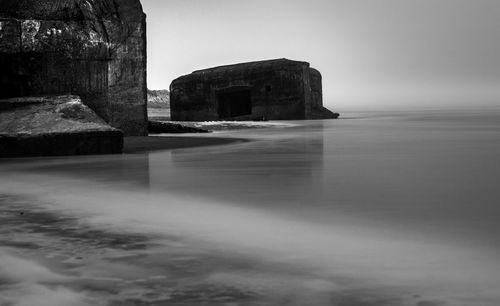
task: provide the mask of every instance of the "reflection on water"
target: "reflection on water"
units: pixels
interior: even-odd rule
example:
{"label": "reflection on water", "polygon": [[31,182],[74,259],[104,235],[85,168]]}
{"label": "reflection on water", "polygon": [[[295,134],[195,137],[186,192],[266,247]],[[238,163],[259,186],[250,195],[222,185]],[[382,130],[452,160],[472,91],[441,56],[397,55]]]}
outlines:
{"label": "reflection on water", "polygon": [[236,135],[255,138],[255,141],[232,146],[203,148],[192,150],[177,150],[170,153],[157,152],[149,154],[151,189],[161,191],[174,191],[180,193],[193,194],[236,204],[247,203],[262,206],[276,205],[280,203],[300,202],[306,203],[314,199],[313,195],[321,191],[322,185],[323,159],[323,128],[320,122],[310,126],[286,129],[250,131],[242,132]]}
{"label": "reflection on water", "polygon": [[[282,127],[220,132],[229,137],[247,137],[254,141],[218,147],[208,147],[123,156],[86,157],[12,161],[1,163],[0,191],[3,210],[0,232],[18,242],[2,242],[0,249],[0,274],[13,284],[0,301],[22,300],[19,292],[26,290],[35,297],[48,293],[53,287],[43,287],[44,282],[67,283],[52,294],[61,298],[53,306],[73,297],[84,305],[94,305],[98,299],[104,305],[141,303],[179,305],[193,304],[220,305],[500,305],[500,232],[497,179],[500,168],[500,120],[497,114],[434,114],[352,115],[352,119],[329,121],[306,121]],[[39,280],[12,271],[9,267],[29,264],[32,270],[39,271]],[[15,259],[16,249],[23,249],[29,258]],[[120,288],[118,297],[111,298],[113,287]],[[64,263],[59,263],[50,258],[64,258]],[[44,240],[46,247],[38,248]]]}

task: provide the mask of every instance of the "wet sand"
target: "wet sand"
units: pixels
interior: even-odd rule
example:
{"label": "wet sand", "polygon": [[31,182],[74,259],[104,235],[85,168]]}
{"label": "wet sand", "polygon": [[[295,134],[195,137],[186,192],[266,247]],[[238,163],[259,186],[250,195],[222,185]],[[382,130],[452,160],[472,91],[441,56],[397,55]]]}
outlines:
{"label": "wet sand", "polygon": [[[92,217],[79,214],[63,213],[58,209],[52,209],[44,203],[27,198],[0,195],[0,305],[29,305],[72,306],[108,305],[112,306],[161,305],[336,305],[345,306],[358,305],[381,306],[414,305],[438,306],[438,302],[399,292],[390,292],[385,288],[367,287],[354,280],[340,277],[327,277],[316,271],[284,263],[261,260],[253,256],[199,245],[180,236],[143,231],[137,231],[91,221]],[[408,295],[404,299],[401,294]]]}
{"label": "wet sand", "polygon": [[251,291],[239,290],[223,284],[209,284],[200,282],[200,277],[207,276],[214,271],[237,266],[248,266],[248,262],[239,262],[230,258],[218,257],[192,248],[182,242],[179,237],[120,231],[111,227],[99,227],[86,223],[84,217],[64,214],[41,207],[22,198],[0,196],[0,305],[45,305],[60,306],[83,305],[222,305],[232,302],[245,303],[256,299],[257,294]]}

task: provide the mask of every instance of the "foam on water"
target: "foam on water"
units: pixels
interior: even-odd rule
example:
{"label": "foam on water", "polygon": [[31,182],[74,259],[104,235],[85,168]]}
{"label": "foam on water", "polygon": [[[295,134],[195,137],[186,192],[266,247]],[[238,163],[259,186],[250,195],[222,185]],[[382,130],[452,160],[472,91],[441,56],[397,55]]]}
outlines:
{"label": "foam on water", "polygon": [[284,128],[289,127],[300,126],[300,124],[289,122],[267,121],[211,121],[189,122],[180,121],[182,122],[177,122],[171,121],[174,123],[206,129],[214,131],[223,131],[244,129],[259,128]]}

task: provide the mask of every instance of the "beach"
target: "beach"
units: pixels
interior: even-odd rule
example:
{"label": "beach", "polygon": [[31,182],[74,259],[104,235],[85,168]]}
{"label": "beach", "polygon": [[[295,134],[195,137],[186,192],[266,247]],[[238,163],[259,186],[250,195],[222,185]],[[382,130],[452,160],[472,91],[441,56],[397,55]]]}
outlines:
{"label": "beach", "polygon": [[212,134],[180,136],[166,135],[144,138],[126,138],[124,155],[15,159],[0,161],[0,305],[404,305],[427,306],[454,305],[498,305],[500,301],[500,234],[497,181],[500,146],[500,112],[476,110],[464,112],[353,112],[338,120],[296,121],[249,123],[247,128],[226,126]]}

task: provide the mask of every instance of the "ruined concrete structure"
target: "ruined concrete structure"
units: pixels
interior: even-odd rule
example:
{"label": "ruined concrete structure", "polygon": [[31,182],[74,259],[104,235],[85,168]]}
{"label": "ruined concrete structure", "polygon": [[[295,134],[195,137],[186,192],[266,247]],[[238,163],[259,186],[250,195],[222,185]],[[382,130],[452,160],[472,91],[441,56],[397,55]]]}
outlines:
{"label": "ruined concrete structure", "polygon": [[322,106],[322,78],[320,72],[310,67],[309,63],[282,59],[262,61],[223,66],[197,71],[174,80],[170,86],[171,98],[171,118],[175,121],[243,120],[275,120],[318,119],[337,118],[338,114],[333,113]]}
{"label": "ruined concrete structure", "polygon": [[24,96],[36,96],[66,94],[80,95],[83,102],[114,127],[122,130],[125,135],[147,135],[147,123],[146,48],[146,26],[145,17],[139,0],[0,0],[0,99]]}
{"label": "ruined concrete structure", "polygon": [[40,156],[93,154],[114,154],[122,152],[123,142],[123,133],[119,130],[111,127],[101,118],[87,106],[83,104],[78,96],[54,96],[50,97],[29,97],[0,100],[0,104],[3,108],[0,112],[0,157],[17,157]]}

